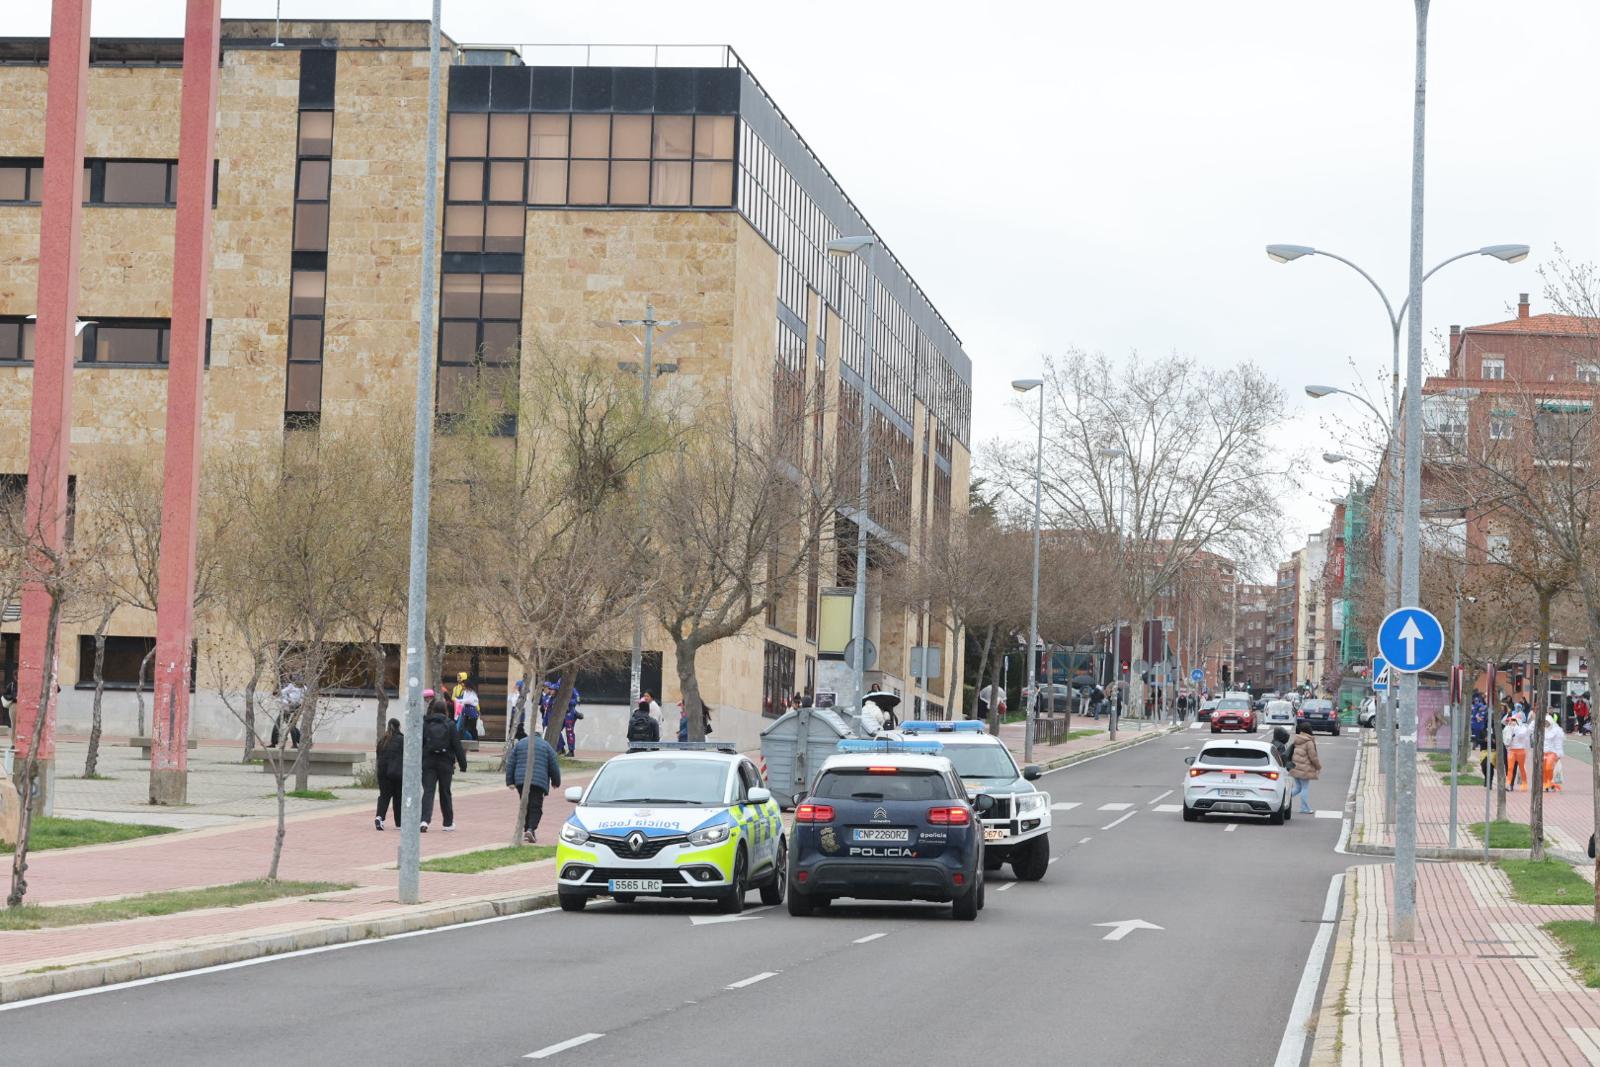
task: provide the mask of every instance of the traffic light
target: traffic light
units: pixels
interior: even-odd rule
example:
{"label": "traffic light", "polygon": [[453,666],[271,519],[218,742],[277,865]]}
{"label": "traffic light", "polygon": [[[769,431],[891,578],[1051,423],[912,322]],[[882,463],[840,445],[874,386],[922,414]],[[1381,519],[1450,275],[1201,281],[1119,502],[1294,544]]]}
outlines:
{"label": "traffic light", "polygon": [[1230,664],[1224,663],[1221,669],[1222,682],[1225,689],[1231,685],[1232,677]]}

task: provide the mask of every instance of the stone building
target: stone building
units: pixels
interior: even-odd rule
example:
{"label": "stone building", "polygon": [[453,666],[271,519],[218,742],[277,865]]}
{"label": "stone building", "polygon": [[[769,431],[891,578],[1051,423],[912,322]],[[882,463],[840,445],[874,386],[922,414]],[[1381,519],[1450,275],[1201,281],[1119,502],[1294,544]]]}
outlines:
{"label": "stone building", "polygon": [[[803,382],[827,400],[819,447],[835,449],[859,427],[864,392],[871,395],[873,461],[896,491],[867,521],[876,559],[912,553],[967,500],[972,368],[958,338],[890,249],[878,245],[871,289],[864,256],[828,256],[829,239],[875,232],[732,49],[641,49],[639,65],[586,66],[582,49],[542,63],[533,48],[462,48],[447,40],[446,126],[440,152],[438,409],[449,411],[453,386],[489,364],[537,346],[636,361],[635,341],[595,322],[643,318],[647,302],[663,317],[699,324],[669,344],[681,386],[766,393]],[[379,400],[412,403],[418,339],[428,73],[426,22],[284,22],[278,47],[272,22],[223,21],[204,440],[276,442],[354,416]],[[182,40],[94,41],[89,80],[81,280],[82,355],[75,369],[71,468],[82,469],[110,450],[147,449],[158,464],[166,396],[163,368],[170,303]],[[0,472],[25,472],[48,41],[10,38],[0,44]],[[850,692],[841,653],[848,634],[850,565],[824,558],[768,620],[700,655],[701,689],[716,711],[717,734],[748,746],[790,693]],[[879,652],[867,683],[896,689],[938,715],[951,700],[960,649],[942,649],[942,674],[917,685],[911,651],[947,642],[942,622],[927,613],[880,608],[875,571],[869,582],[868,636]],[[124,607],[109,627],[107,731],[132,732],[136,667],[154,639],[154,615]],[[470,632],[453,633],[445,669],[475,672],[486,708],[501,709],[514,663]],[[585,746],[620,744],[627,666],[579,677],[589,709]],[[60,730],[82,731],[88,708],[87,624],[69,623],[62,632]],[[192,734],[237,737],[239,729],[206,686],[215,641],[200,637]],[[670,645],[647,631],[645,684],[670,708],[677,697]],[[10,611],[0,639],[0,683],[15,677],[17,624]],[[365,739],[371,723],[356,692],[335,737]],[[876,305],[872,366],[866,342],[868,292]],[[396,645],[389,675],[401,676]]]}

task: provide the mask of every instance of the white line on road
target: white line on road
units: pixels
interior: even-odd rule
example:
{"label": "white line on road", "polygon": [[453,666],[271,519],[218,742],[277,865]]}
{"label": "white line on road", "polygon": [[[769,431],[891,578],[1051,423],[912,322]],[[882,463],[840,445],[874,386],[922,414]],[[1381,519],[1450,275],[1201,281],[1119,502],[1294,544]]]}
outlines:
{"label": "white line on road", "polygon": [[1051,804],[1051,810],[1056,811],[1069,811],[1081,805],[1081,802],[1061,802]]}
{"label": "white line on road", "polygon": [[1113,802],[1101,805],[1097,810],[1108,812],[1124,811],[1134,806],[1130,803],[1120,802]]}
{"label": "white line on road", "polygon": [[1322,819],[1343,819],[1343,812],[1335,810],[1315,810],[1315,818]]}
{"label": "white line on road", "polygon": [[877,932],[854,940],[852,944],[865,944],[887,936],[885,932]]}
{"label": "white line on road", "polygon": [[601,1038],[606,1035],[598,1033],[587,1033],[546,1047],[524,1056],[523,1059],[543,1059],[561,1052],[593,1041]]}
{"label": "white line on road", "polygon": [[747,987],[776,976],[779,972],[762,972],[748,978],[729,984],[725,988],[729,990],[733,990]]}
{"label": "white line on road", "polygon": [[1005,891],[1008,890],[1017,884],[1016,882],[1007,882],[997,887],[997,892]]}
{"label": "white line on road", "polygon": [[1169,789],[1151,800],[1147,803],[1154,805],[1172,794],[1175,791]]}
{"label": "white line on road", "polygon": [[1092,837],[1083,837],[1077,844],[1081,845],[1085,844],[1092,840]]}
{"label": "white line on road", "polygon": [[1137,811],[1130,811],[1115,820],[1101,829],[1108,830],[1116,826],[1137,814]]}
{"label": "white line on road", "polygon": [[1155,807],[1154,810],[1157,813],[1175,813],[1180,811],[1182,806],[1179,804],[1163,804]]}
{"label": "white line on road", "polygon": [[1334,931],[1345,874],[1332,875],[1326,899],[1319,930],[1310,949],[1275,1062],[1275,1067],[1298,1067],[1304,1057],[1305,1045],[1308,1038],[1308,1026],[1314,1007],[1314,1003]]}
{"label": "white line on road", "polygon": [[1224,832],[1232,832],[1236,831],[1238,827],[1238,823],[1229,823],[1224,828]]}
{"label": "white line on road", "polygon": [[1047,865],[1056,863],[1061,857],[1057,856],[1050,858]]}

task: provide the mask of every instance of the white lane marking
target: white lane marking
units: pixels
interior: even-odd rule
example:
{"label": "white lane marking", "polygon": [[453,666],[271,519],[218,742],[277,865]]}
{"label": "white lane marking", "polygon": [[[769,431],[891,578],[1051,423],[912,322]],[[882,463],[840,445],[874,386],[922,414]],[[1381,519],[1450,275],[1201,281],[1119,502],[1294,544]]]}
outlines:
{"label": "white lane marking", "polygon": [[1315,818],[1322,819],[1343,819],[1343,812],[1334,810],[1315,810]]}
{"label": "white lane marking", "polygon": [[1146,803],[1154,805],[1172,794],[1174,790],[1169,789],[1151,800]]}
{"label": "white lane marking", "polygon": [[0,1004],[0,1012],[143,986],[329,952],[386,942],[558,912],[557,906],[520,913],[505,915],[379,937],[303,949],[184,971],[138,979]]}
{"label": "white lane marking", "polygon": [[885,932],[877,932],[854,940],[852,944],[865,944],[887,936]]}
{"label": "white lane marking", "polygon": [[1115,820],[1101,829],[1108,830],[1116,826],[1137,814],[1137,811],[1130,811]]}
{"label": "white lane marking", "polygon": [[1016,882],[1007,882],[997,887],[996,891],[1000,892],[1008,890],[1017,884]]}
{"label": "white lane marking", "polygon": [[1077,844],[1081,845],[1085,844],[1092,840],[1092,837],[1083,837]]}
{"label": "white lane marking", "polygon": [[586,1033],[559,1043],[553,1044],[524,1056],[523,1059],[543,1059],[561,1052],[593,1041],[602,1038],[605,1034],[595,1033]]}
{"label": "white lane marking", "polygon": [[1144,930],[1163,931],[1164,927],[1137,919],[1092,924],[1099,927],[1108,927],[1112,930],[1101,939],[1105,941],[1120,941],[1136,930]]}
{"label": "white lane marking", "polygon": [[768,905],[748,909],[741,914],[704,916],[699,915],[691,916],[691,922],[693,926],[701,926],[743,921],[759,917],[760,913],[770,910],[777,905]]}
{"label": "white lane marking", "polygon": [[779,972],[762,972],[748,978],[727,985],[724,989],[731,990],[744,988],[776,976]]}
{"label": "white lane marking", "polygon": [[1133,806],[1131,803],[1119,802],[1113,802],[1101,805],[1097,810],[1107,812],[1125,811]]}
{"label": "white lane marking", "polygon": [[1327,956],[1331,948],[1345,875],[1340,873],[1332,876],[1325,901],[1320,927],[1307,958],[1275,1061],[1275,1067],[1297,1067],[1302,1061],[1309,1036],[1308,1029]]}
{"label": "white lane marking", "polygon": [[1236,831],[1238,827],[1238,823],[1229,823],[1224,828],[1224,832],[1232,832]]}
{"label": "white lane marking", "polygon": [[1163,804],[1156,806],[1153,810],[1157,813],[1175,813],[1181,811],[1182,805],[1178,804]]}
{"label": "white lane marking", "polygon": [[1061,802],[1051,804],[1051,810],[1056,811],[1069,811],[1081,805],[1081,802]]}
{"label": "white lane marking", "polygon": [[1050,858],[1047,865],[1056,863],[1061,857],[1060,856],[1056,856]]}

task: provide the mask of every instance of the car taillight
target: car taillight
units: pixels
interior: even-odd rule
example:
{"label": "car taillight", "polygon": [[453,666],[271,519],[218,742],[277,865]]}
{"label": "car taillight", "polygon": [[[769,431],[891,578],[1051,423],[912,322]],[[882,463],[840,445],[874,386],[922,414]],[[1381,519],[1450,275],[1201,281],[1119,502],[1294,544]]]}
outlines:
{"label": "car taillight", "polygon": [[827,823],[832,821],[835,815],[834,809],[828,805],[803,803],[797,806],[795,813],[795,822],[808,823]]}
{"label": "car taillight", "polygon": [[967,808],[961,807],[940,807],[929,809],[927,817],[929,823],[935,825],[968,825],[970,821],[970,814]]}
{"label": "car taillight", "polygon": [[1279,777],[1279,771],[1256,771],[1255,773],[1262,775],[1270,780],[1277,780]]}
{"label": "car taillight", "polygon": [[897,774],[898,768],[893,766],[873,766],[868,768],[868,774]]}
{"label": "car taillight", "polygon": [[1190,777],[1196,777],[1208,773],[1208,769],[1203,768],[1191,767],[1189,773]]}

